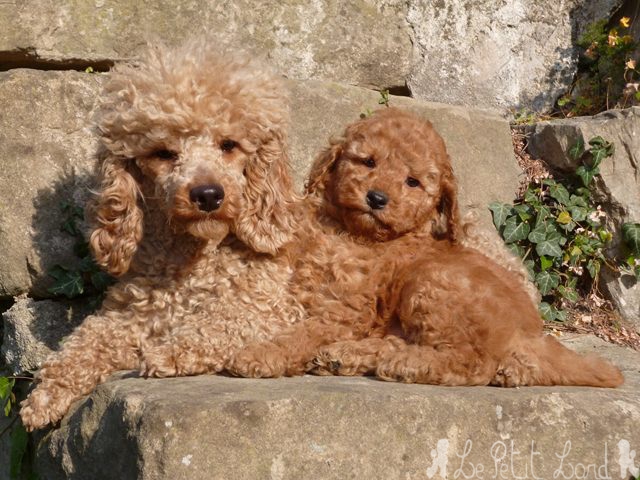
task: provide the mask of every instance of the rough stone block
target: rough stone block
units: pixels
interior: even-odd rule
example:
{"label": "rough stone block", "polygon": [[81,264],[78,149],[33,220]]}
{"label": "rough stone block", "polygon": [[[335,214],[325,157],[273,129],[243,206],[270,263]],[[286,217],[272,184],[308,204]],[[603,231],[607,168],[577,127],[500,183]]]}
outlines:
{"label": "rough stone block", "polygon": [[79,261],[72,251],[75,239],[60,229],[65,219],[62,210],[64,202],[74,201],[82,205],[88,196],[87,181],[93,169],[96,138],[92,130],[92,118],[101,84],[101,76],[70,72],[47,72],[20,69],[0,74],[0,103],[3,107],[0,117],[0,231],[0,244],[6,247],[0,257],[0,298],[30,292],[37,296],[49,296],[47,289],[51,283],[46,272],[56,264],[70,266]]}
{"label": "rough stone block", "polygon": [[[254,380],[212,376],[156,380],[117,377],[97,389],[63,420],[61,427],[46,434],[39,444],[37,465],[41,478],[54,479],[223,479],[337,479],[354,478],[383,479],[462,478],[462,471],[470,478],[551,478],[559,470],[572,479],[583,468],[607,469],[609,478],[630,478],[620,462],[633,450],[640,450],[640,401],[636,393],[640,383],[640,357],[637,352],[606,346],[596,339],[568,340],[577,349],[600,352],[615,359],[625,370],[627,385],[618,389],[539,387],[508,389],[485,387],[445,387],[386,383],[369,378],[305,377],[270,380]],[[104,458],[118,458],[105,469]]]}
{"label": "rough stone block", "polygon": [[54,350],[58,350],[59,342],[77,326],[91,310],[91,306],[85,301],[67,302],[56,302],[49,300],[35,301],[23,295],[17,298],[15,304],[7,311],[2,314],[3,325],[3,337],[0,349],[1,359],[13,375],[38,369],[46,357]]}
{"label": "rough stone block", "polygon": [[161,39],[170,44],[181,43],[185,38],[207,32],[223,44],[235,49],[241,48],[265,58],[290,78],[329,80],[381,89],[408,85],[415,97],[423,100],[502,110],[525,107],[537,110],[549,109],[557,97],[569,89],[577,67],[577,53],[573,45],[588,24],[605,17],[622,4],[622,0],[556,0],[495,2],[487,0],[441,0],[418,1],[380,0],[293,2],[216,1],[190,0],[150,2],[115,0],[80,2],[72,0],[32,0],[28,2],[5,2],[0,4],[0,61],[5,67],[35,65],[62,65],[78,67],[89,64],[102,68],[115,61],[135,56],[147,40]]}

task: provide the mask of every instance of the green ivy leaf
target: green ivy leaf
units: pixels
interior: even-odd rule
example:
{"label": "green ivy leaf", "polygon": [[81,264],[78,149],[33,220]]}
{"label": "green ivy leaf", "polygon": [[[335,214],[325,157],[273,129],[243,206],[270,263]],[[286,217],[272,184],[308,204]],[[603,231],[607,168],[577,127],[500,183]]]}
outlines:
{"label": "green ivy leaf", "polygon": [[530,185],[525,192],[524,199],[525,203],[536,207],[540,205],[539,188],[533,188]]}
{"label": "green ivy leaf", "polygon": [[570,206],[575,207],[579,207],[588,208],[588,204],[586,199],[583,196],[572,194],[570,196]]}
{"label": "green ivy leaf", "polygon": [[543,223],[551,216],[551,212],[550,208],[546,206],[541,206],[537,213],[535,225],[536,227]]}
{"label": "green ivy leaf", "polygon": [[570,214],[572,218],[575,222],[581,222],[585,220],[586,219],[589,212],[588,209],[580,206],[571,206],[570,209]]}
{"label": "green ivy leaf", "polygon": [[576,143],[569,149],[569,155],[573,160],[577,160],[583,155],[585,150],[585,145],[584,140],[581,135],[577,139]]}
{"label": "green ivy leaf", "polygon": [[529,235],[530,228],[528,224],[519,220],[517,216],[512,216],[507,219],[505,223],[505,227],[503,233],[503,237],[506,243],[511,243],[525,239]]}
{"label": "green ivy leaf", "polygon": [[57,265],[48,271],[48,274],[55,279],[53,285],[47,290],[54,295],[64,295],[70,299],[82,294],[84,290],[84,284],[81,272],[69,270],[59,265]]}
{"label": "green ivy leaf", "polygon": [[601,262],[598,260],[594,259],[590,259],[587,264],[587,269],[592,279],[596,278],[600,270],[601,266]]}
{"label": "green ivy leaf", "polygon": [[566,287],[562,285],[558,285],[558,291],[561,295],[563,298],[572,303],[573,303],[577,302],[579,297],[577,292],[575,289]]}
{"label": "green ivy leaf", "polygon": [[555,239],[546,239],[545,241],[541,242],[536,245],[536,252],[539,256],[562,257],[562,250],[559,242]]}
{"label": "green ivy leaf", "polygon": [[114,283],[114,279],[108,274],[102,271],[98,271],[91,273],[90,278],[92,284],[97,291],[101,292]]}
{"label": "green ivy leaf", "polygon": [[510,244],[506,244],[506,246],[515,256],[520,258],[524,257],[525,252],[522,246],[521,246],[516,243],[512,243]]}
{"label": "green ivy leaf", "polygon": [[640,256],[640,223],[626,223],[622,225],[622,229],[623,237],[624,241],[629,248],[636,256]]}
{"label": "green ivy leaf", "polygon": [[524,261],[524,265],[527,271],[529,279],[534,282],[535,276],[535,261],[531,259],[526,259],[528,260]]}
{"label": "green ivy leaf", "polygon": [[547,225],[543,223],[538,225],[532,230],[528,236],[528,240],[532,243],[537,244],[542,242],[546,239],[547,235]]}
{"label": "green ivy leaf", "polygon": [[563,310],[557,309],[556,308],[555,317],[555,321],[561,322],[565,322],[567,319],[567,312]]}
{"label": "green ivy leaf", "polygon": [[11,379],[6,377],[0,376],[0,400],[5,400],[9,398],[13,388],[15,384],[15,379]]}
{"label": "green ivy leaf", "polygon": [[554,263],[553,259],[548,259],[545,255],[541,256],[540,257],[541,271],[545,271],[549,269],[553,264]]}
{"label": "green ivy leaf", "polygon": [[590,152],[592,156],[592,169],[597,169],[604,158],[611,156],[615,150],[613,144],[604,140],[601,136],[596,136],[589,141],[589,145],[591,146]]}
{"label": "green ivy leaf", "polygon": [[514,212],[515,211],[522,221],[526,221],[532,218],[532,209],[528,205],[524,204],[520,205],[515,205],[513,208]]}
{"label": "green ivy leaf", "polygon": [[554,321],[556,317],[555,316],[556,309],[548,303],[546,302],[541,302],[539,305],[538,309],[540,313],[544,320],[549,321]]}
{"label": "green ivy leaf", "polygon": [[575,172],[577,176],[581,179],[582,182],[585,187],[589,187],[589,186],[593,179],[595,175],[599,174],[599,170],[596,168],[589,168],[583,165],[578,167]]}
{"label": "green ivy leaf", "polygon": [[496,229],[500,230],[505,223],[508,216],[513,213],[513,208],[511,205],[498,202],[494,202],[489,205],[489,209],[492,211],[494,224]]}
{"label": "green ivy leaf", "polygon": [[557,273],[548,271],[543,271],[536,275],[536,283],[542,295],[546,295],[558,287],[560,281],[560,277]]}
{"label": "green ivy leaf", "polygon": [[549,193],[551,197],[555,199],[560,205],[564,206],[568,206],[570,203],[570,195],[567,189],[562,184],[556,183],[555,185],[551,185],[549,189]]}

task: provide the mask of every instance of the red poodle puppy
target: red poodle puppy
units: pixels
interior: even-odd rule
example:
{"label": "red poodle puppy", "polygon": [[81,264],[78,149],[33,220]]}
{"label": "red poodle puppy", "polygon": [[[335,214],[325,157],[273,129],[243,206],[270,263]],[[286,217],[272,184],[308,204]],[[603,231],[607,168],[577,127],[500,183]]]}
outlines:
{"label": "red poodle puppy", "polygon": [[229,368],[237,374],[256,377],[300,374],[311,369],[314,373],[351,375],[373,373],[386,380],[449,385],[582,385],[613,388],[624,382],[620,370],[598,357],[582,357],[543,332],[543,321],[517,276],[479,252],[459,244],[460,230],[456,198],[456,184],[444,143],[431,124],[410,113],[395,109],[386,109],[347,127],[343,138],[333,144],[314,164],[309,190],[316,202],[315,220],[326,234],[311,237],[297,261],[297,295],[310,317],[268,343],[252,343],[238,353]]}

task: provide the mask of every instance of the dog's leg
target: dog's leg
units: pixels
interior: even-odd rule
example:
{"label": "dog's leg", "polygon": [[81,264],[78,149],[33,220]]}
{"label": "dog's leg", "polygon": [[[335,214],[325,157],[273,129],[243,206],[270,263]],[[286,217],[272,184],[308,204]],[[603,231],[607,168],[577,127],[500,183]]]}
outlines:
{"label": "dog's leg", "polygon": [[311,373],[319,375],[336,375],[351,376],[371,374],[375,373],[380,355],[384,353],[397,351],[405,343],[403,339],[395,336],[388,336],[383,338],[375,337],[367,338],[360,340],[350,340],[338,342],[322,347],[318,350],[317,354],[310,363],[308,369]]}
{"label": "dog's leg", "polygon": [[294,327],[289,331],[269,342],[256,342],[248,345],[235,355],[231,360],[226,368],[233,374],[245,377],[260,378],[301,375],[305,372],[320,347],[338,341],[353,338],[353,330],[347,326],[335,324],[326,324],[321,321],[310,320]]}
{"label": "dog's leg", "polygon": [[142,376],[159,378],[197,375],[221,372],[231,353],[239,348],[240,338],[235,338],[221,330],[221,326],[215,324],[210,326],[182,325],[172,330],[144,346],[141,353],[142,360],[141,371]]}
{"label": "dog's leg", "polygon": [[75,400],[92,391],[97,384],[104,382],[108,375],[118,370],[137,369],[139,365],[139,324],[132,319],[124,323],[121,318],[104,316],[89,316],[64,342],[61,350],[52,354],[44,363],[36,377],[36,387],[21,405],[20,414],[26,429],[30,431],[60,420]]}

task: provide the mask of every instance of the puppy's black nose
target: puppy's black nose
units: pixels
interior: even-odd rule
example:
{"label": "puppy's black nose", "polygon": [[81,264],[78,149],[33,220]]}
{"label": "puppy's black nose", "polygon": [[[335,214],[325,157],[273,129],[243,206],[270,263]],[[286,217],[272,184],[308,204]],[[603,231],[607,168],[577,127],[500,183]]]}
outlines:
{"label": "puppy's black nose", "polygon": [[372,190],[367,192],[366,198],[367,204],[373,209],[383,209],[388,202],[388,196],[383,192]]}
{"label": "puppy's black nose", "polygon": [[192,188],[189,195],[191,201],[197,204],[200,211],[210,212],[216,210],[222,205],[224,197],[224,188],[218,184],[211,184],[209,185],[203,185]]}

